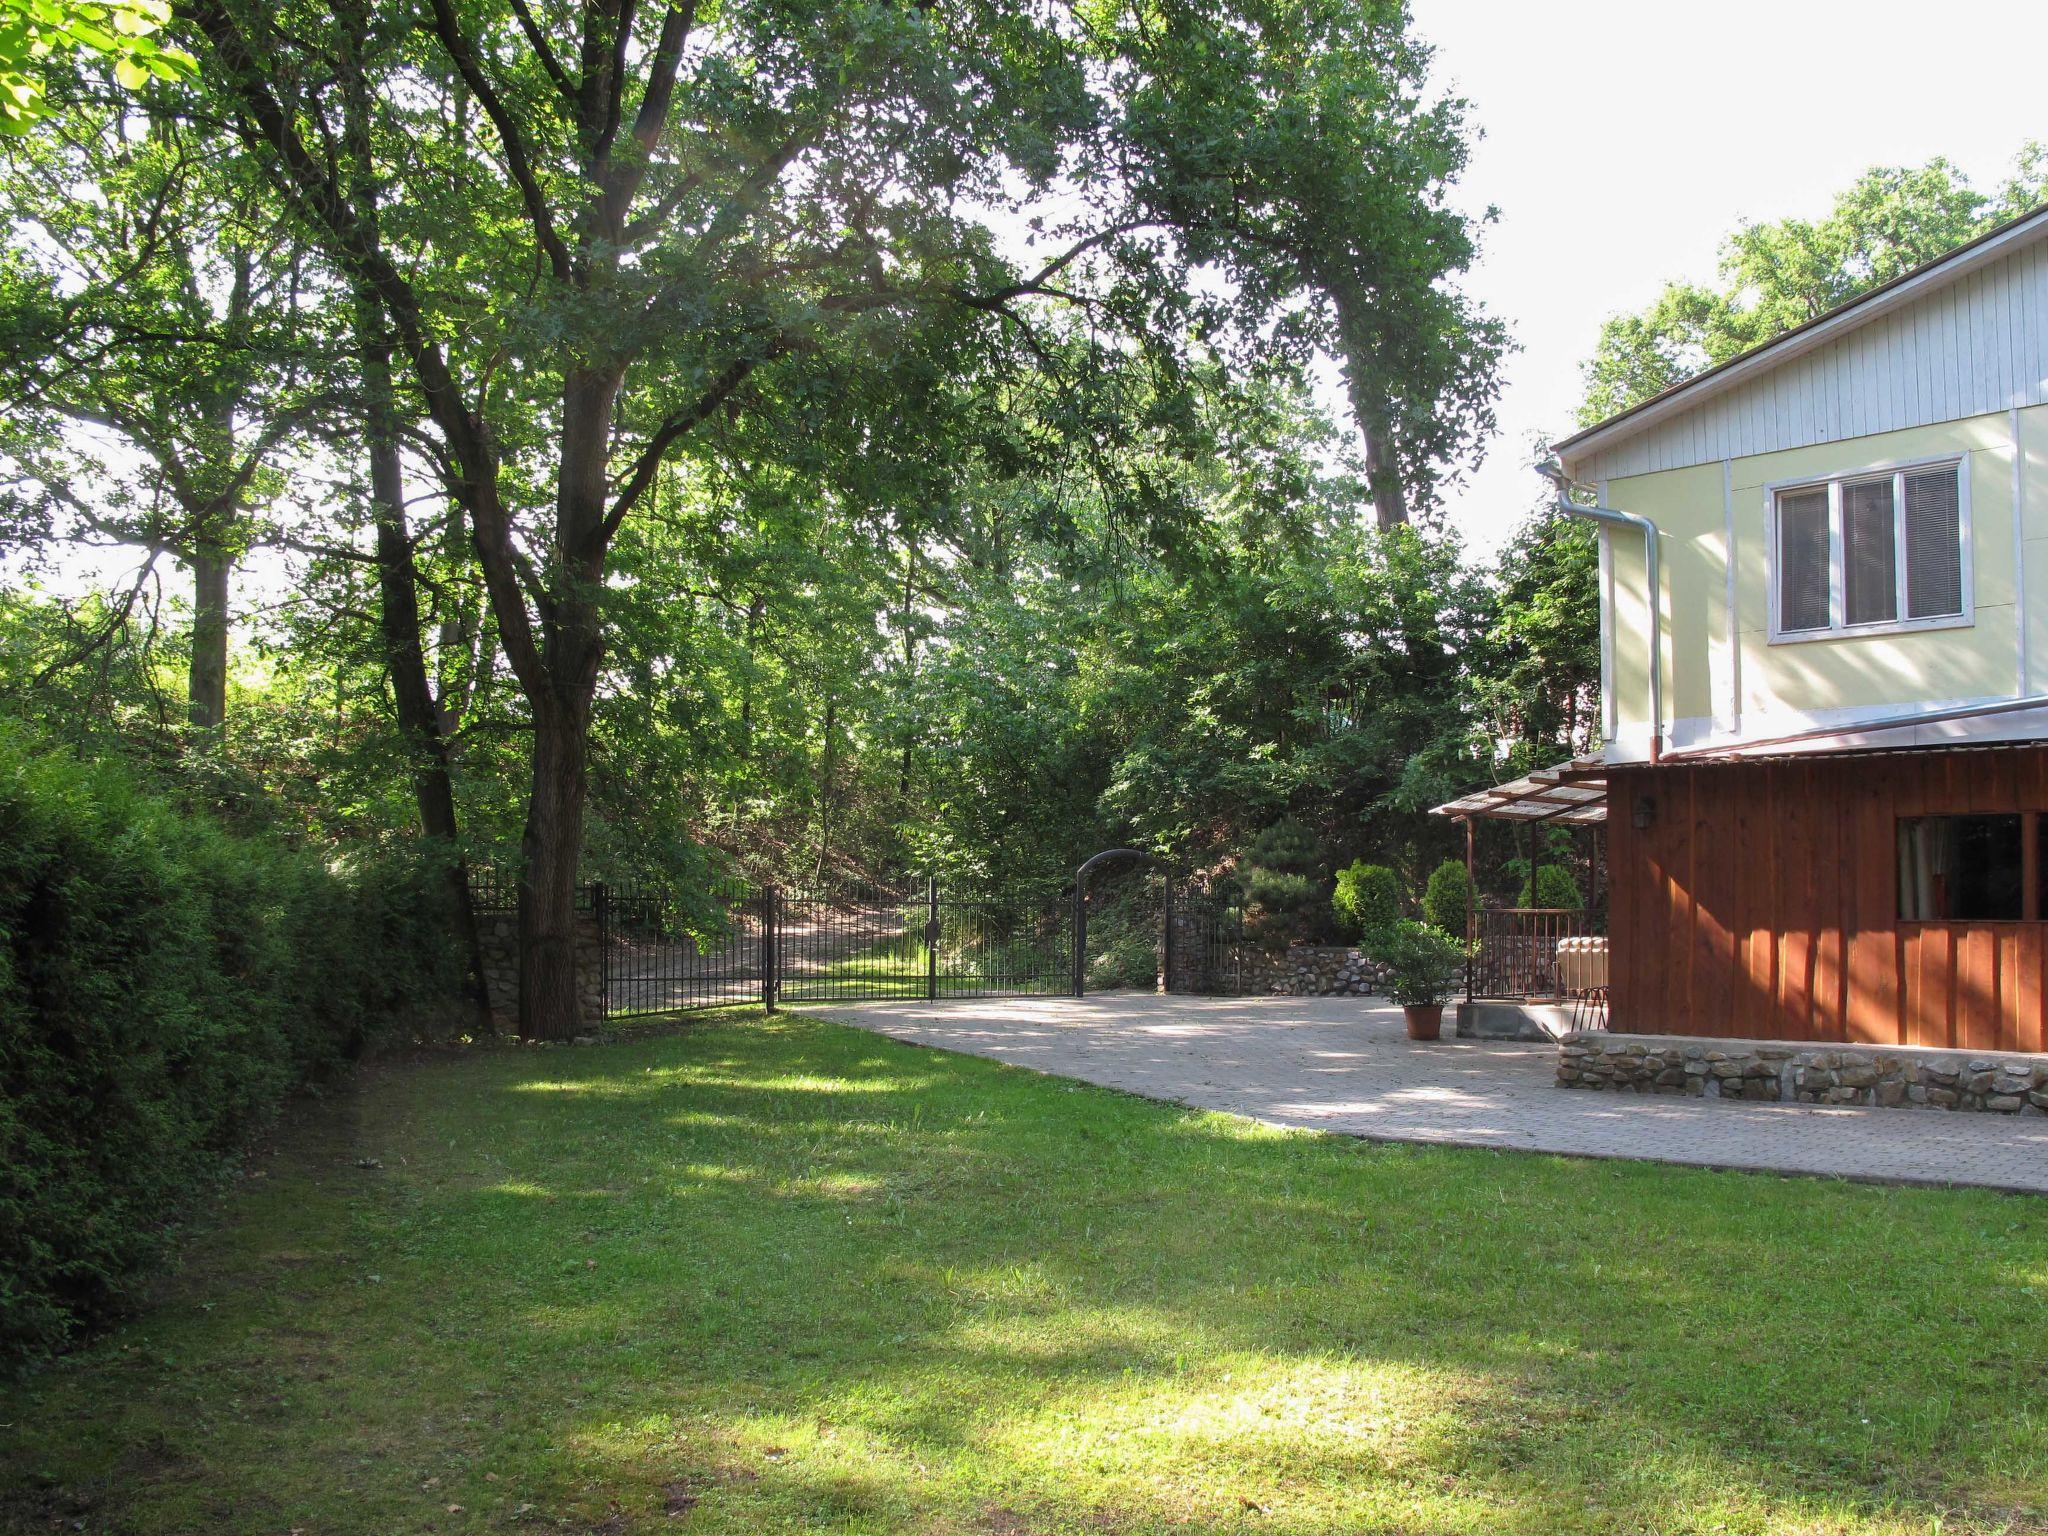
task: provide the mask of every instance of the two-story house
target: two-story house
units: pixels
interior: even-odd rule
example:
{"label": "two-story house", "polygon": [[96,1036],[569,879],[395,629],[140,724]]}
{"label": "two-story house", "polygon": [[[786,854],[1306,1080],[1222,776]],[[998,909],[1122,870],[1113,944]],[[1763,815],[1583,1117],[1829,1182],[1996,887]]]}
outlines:
{"label": "two-story house", "polygon": [[1606,823],[1611,1027],[1636,1032],[2042,1051],[2048,980],[2048,333],[2048,208],[2015,220],[1885,286],[1553,446],[1572,512],[1600,523],[1603,750],[1593,759],[1445,806],[1446,814]]}

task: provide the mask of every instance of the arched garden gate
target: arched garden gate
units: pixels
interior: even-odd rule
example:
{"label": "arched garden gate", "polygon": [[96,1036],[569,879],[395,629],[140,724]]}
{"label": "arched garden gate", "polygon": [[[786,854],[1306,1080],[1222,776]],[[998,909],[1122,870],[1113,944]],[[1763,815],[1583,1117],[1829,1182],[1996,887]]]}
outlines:
{"label": "arched garden gate", "polygon": [[1138,850],[1112,848],[1084,862],[1068,890],[1032,894],[944,889],[934,880],[893,884],[838,883],[809,888],[735,886],[688,901],[651,884],[593,883],[585,892],[592,935],[601,957],[603,1011],[612,1018],[735,1004],[1070,995],[1123,988],[1198,993],[1235,993],[1246,975],[1246,953],[1236,912],[1179,880],[1161,861]]}

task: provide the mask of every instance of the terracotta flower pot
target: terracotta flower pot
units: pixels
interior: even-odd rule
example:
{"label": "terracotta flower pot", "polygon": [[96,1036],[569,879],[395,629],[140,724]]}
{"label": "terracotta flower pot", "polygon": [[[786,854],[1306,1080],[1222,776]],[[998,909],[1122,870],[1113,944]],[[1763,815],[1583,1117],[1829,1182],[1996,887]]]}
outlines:
{"label": "terracotta flower pot", "polygon": [[1403,1011],[1408,1037],[1415,1040],[1436,1040],[1440,1038],[1443,1010],[1443,1004],[1431,1005],[1404,1005]]}

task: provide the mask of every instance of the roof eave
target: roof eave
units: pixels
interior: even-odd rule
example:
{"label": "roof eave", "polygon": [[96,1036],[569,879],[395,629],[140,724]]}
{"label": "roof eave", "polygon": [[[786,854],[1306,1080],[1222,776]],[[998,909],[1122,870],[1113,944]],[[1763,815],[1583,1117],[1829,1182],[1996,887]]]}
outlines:
{"label": "roof eave", "polygon": [[1606,420],[1550,445],[1568,474],[1575,464],[1751,378],[1786,363],[2010,253],[2013,249],[2048,234],[2048,204],[1994,228],[1966,244],[1820,316],[1686,380]]}

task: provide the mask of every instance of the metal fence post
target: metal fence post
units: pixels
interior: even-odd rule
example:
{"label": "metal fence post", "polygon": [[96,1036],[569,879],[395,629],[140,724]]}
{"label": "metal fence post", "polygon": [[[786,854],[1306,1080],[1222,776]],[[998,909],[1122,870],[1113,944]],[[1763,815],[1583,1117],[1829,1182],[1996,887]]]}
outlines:
{"label": "metal fence post", "polygon": [[935,877],[928,876],[926,884],[927,921],[925,926],[926,958],[926,988],[928,1001],[936,1001],[938,997],[938,953],[940,934],[939,896]]}
{"label": "metal fence post", "polygon": [[1174,991],[1175,923],[1173,896],[1173,881],[1169,873],[1162,888],[1162,913],[1163,929],[1160,992],[1169,994]]}
{"label": "metal fence post", "polygon": [[1075,884],[1072,927],[1073,941],[1073,962],[1072,995],[1077,999],[1084,996],[1085,971],[1086,919],[1085,888],[1082,877],[1077,873]]}
{"label": "metal fence post", "polygon": [[776,1011],[778,1001],[780,956],[777,927],[778,917],[778,888],[771,882],[763,887],[760,944],[761,996],[763,1008],[770,1013]]}
{"label": "metal fence post", "polygon": [[605,882],[598,881],[591,884],[591,898],[594,922],[598,940],[598,994],[600,1020],[610,1017],[610,986],[612,959],[609,889]]}

